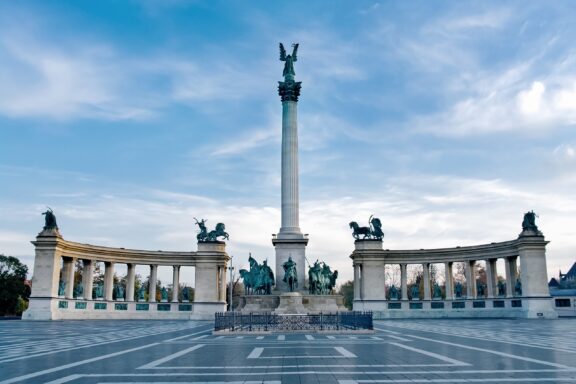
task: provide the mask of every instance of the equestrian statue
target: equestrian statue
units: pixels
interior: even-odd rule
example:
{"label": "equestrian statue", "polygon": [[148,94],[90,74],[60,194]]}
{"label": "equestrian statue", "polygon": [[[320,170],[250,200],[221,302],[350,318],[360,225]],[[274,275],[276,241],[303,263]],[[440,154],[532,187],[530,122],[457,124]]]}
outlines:
{"label": "equestrian statue", "polygon": [[309,280],[309,294],[324,295],[331,294],[336,284],[336,280],[338,276],[338,271],[332,272],[330,268],[327,264],[323,262],[321,263],[317,260],[314,265],[310,267],[308,272]]}
{"label": "equestrian statue", "polygon": [[223,237],[224,239],[229,240],[229,234],[225,231],[225,227],[224,223],[216,223],[216,229],[208,232],[205,223],[208,221],[203,219],[199,221],[195,218],[196,223],[194,223],[200,227],[200,231],[197,235],[197,242],[217,242],[219,237]]}
{"label": "equestrian statue", "polygon": [[250,270],[242,269],[239,272],[243,280],[246,295],[254,294],[261,295],[267,295],[271,294],[274,283],[274,275],[271,268],[267,264],[266,259],[260,266],[255,259],[250,255],[249,260],[250,266]]}

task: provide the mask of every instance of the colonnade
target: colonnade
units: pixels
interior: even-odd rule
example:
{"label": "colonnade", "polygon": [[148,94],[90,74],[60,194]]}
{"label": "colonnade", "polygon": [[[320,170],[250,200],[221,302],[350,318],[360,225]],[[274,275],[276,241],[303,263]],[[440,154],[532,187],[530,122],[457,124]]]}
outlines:
{"label": "colonnade", "polygon": [[[479,298],[491,298],[504,297],[509,298],[522,295],[515,292],[518,275],[517,256],[504,258],[506,287],[504,295],[498,293],[497,266],[498,258],[485,259],[486,283],[486,294],[481,296],[477,291],[476,265],[479,260],[469,260],[465,261],[466,290],[467,294],[464,298],[474,299]],[[376,274],[385,276],[385,268],[389,265],[398,265],[400,269],[400,290],[398,300],[408,300],[408,269],[409,263],[389,264],[384,262],[369,266],[363,263],[354,263],[354,300],[373,299],[384,299],[388,297],[385,284],[378,284],[375,289],[366,287],[373,282],[370,278],[364,278],[363,268],[381,269],[381,272]],[[455,290],[453,267],[455,261],[444,262],[445,280],[445,300],[451,300],[457,298]],[[418,264],[422,266],[423,285],[422,300],[432,300],[432,291],[430,275],[430,266],[438,263],[428,262]],[[412,298],[413,301],[420,298]],[[367,273],[375,274],[371,271]]]}
{"label": "colonnade", "polygon": [[[215,312],[225,311],[226,306],[226,266],[230,259],[225,250],[225,243],[221,242],[198,243],[198,251],[192,252],[149,251],[106,247],[77,243],[63,239],[58,230],[53,228],[42,231],[33,242],[36,252],[29,309],[23,315],[23,319],[32,320],[41,320],[75,318],[185,318],[212,318]],[[181,267],[190,266],[195,268],[195,289],[193,302],[185,305],[179,303],[179,288]],[[158,270],[159,266],[168,266],[172,268],[172,295],[156,305]],[[148,293],[148,301],[143,303],[135,297],[135,278],[137,265],[147,265],[150,269]],[[114,299],[114,269],[119,264],[127,264],[127,274],[123,297]],[[94,286],[94,269],[97,262],[104,262],[104,282],[94,301],[92,294]],[[82,294],[74,298],[74,280],[75,264],[77,260],[82,260]],[[61,281],[65,285],[62,293]]]}
{"label": "colonnade", "polygon": [[[558,316],[552,306],[548,289],[545,249],[547,242],[540,231],[525,229],[516,240],[475,246],[438,249],[404,250],[383,250],[381,240],[357,240],[352,255],[354,274],[354,310],[370,310],[383,318],[392,317],[492,316],[497,317],[542,317],[553,318]],[[387,300],[385,267],[391,265],[400,267],[400,285],[397,299]],[[408,285],[408,269],[410,265],[421,265],[423,283],[417,297],[409,298]],[[445,296],[434,295],[432,286],[430,268],[431,264],[440,264],[444,266],[445,278]],[[463,262],[465,266],[466,294],[462,295],[454,280],[454,263]],[[486,282],[485,290],[480,295],[477,289],[476,264],[481,261],[485,262]],[[497,263],[503,259],[506,283],[504,292],[499,292]],[[517,274],[521,270],[521,279]]]}

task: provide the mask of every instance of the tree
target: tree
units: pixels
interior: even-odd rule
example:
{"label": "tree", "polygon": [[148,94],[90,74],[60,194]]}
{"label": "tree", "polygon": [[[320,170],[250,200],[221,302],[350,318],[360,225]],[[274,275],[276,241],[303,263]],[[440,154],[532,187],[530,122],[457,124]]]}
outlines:
{"label": "tree", "polygon": [[352,281],[348,281],[341,285],[338,293],[343,296],[344,296],[344,304],[347,309],[352,310],[353,306],[354,290],[354,285]]}
{"label": "tree", "polygon": [[18,310],[24,308],[21,302],[19,306],[19,300],[23,300],[27,301],[30,295],[30,287],[25,284],[26,277],[28,272],[28,267],[20,262],[17,258],[10,256],[6,256],[2,254],[0,257],[0,316],[19,314]]}

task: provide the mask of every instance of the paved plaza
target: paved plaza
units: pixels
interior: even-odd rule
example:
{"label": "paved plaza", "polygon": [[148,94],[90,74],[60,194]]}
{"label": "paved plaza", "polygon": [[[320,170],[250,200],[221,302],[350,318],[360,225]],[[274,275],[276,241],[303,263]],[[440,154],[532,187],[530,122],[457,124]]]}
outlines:
{"label": "paved plaza", "polygon": [[212,335],[212,322],[186,321],[96,321],[36,322],[0,321],[0,383],[223,383],[393,383],[576,382],[576,320],[493,320],[408,320],[376,321],[374,334],[322,334],[318,333],[247,335]]}

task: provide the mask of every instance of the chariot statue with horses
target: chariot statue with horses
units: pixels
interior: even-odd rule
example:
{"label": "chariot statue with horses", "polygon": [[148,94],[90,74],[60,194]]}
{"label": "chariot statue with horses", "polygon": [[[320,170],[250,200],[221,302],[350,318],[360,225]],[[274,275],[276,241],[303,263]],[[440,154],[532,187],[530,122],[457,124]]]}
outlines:
{"label": "chariot statue with horses", "polygon": [[214,242],[219,241],[218,238],[221,237],[226,240],[229,240],[229,234],[225,231],[225,227],[224,223],[217,223],[215,230],[209,231],[207,230],[206,225],[207,220],[202,219],[199,221],[195,218],[196,224],[200,227],[200,231],[197,235],[197,242]]}
{"label": "chariot statue with horses", "polygon": [[255,259],[250,256],[249,258],[250,270],[242,269],[239,272],[241,277],[242,277],[246,295],[254,294],[259,295],[267,295],[271,294],[274,283],[274,275],[271,268],[267,264],[266,259],[261,266]]}
{"label": "chariot statue with horses", "polygon": [[[382,240],[384,236],[382,229],[382,225],[380,219],[372,216],[371,215],[368,221],[370,226],[363,227],[359,226],[358,222],[353,221],[349,223],[349,227],[354,230],[352,234],[356,240],[366,240],[370,239],[377,240]],[[359,237],[363,235],[362,239]]]}
{"label": "chariot statue with horses", "polygon": [[336,280],[338,276],[338,271],[332,272],[330,268],[327,264],[323,262],[321,263],[317,260],[314,265],[310,267],[308,272],[309,282],[309,293],[311,294],[322,295],[331,294],[333,291],[336,284]]}

